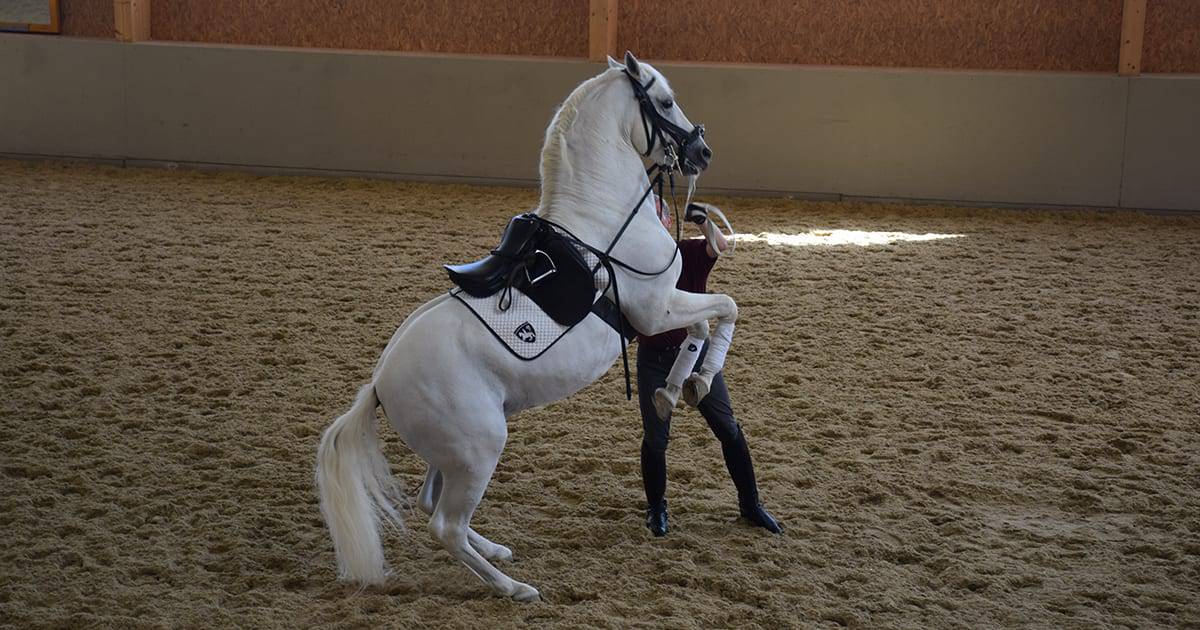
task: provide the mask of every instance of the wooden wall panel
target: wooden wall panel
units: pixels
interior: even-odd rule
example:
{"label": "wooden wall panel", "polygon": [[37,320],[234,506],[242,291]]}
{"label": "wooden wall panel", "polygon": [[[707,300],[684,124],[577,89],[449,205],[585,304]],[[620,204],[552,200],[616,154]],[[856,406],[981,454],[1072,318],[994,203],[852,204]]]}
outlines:
{"label": "wooden wall panel", "polygon": [[63,35],[82,37],[95,37],[110,38],[114,37],[115,21],[113,0],[60,0],[60,9]]}
{"label": "wooden wall panel", "polygon": [[496,2],[473,0],[269,0],[155,0],[151,17],[153,39],[235,44],[432,52],[584,57],[588,51],[588,0],[528,0]]}
{"label": "wooden wall panel", "polygon": [[[1123,0],[857,0],[853,2],[822,0],[621,0],[617,47],[648,58],[691,61],[905,67],[1087,71],[1116,72]],[[1186,5],[1197,0],[1175,0]]]}
{"label": "wooden wall panel", "polygon": [[1200,3],[1196,0],[1148,0],[1147,9],[1145,39],[1143,58],[1143,72],[1158,73],[1200,73]]}

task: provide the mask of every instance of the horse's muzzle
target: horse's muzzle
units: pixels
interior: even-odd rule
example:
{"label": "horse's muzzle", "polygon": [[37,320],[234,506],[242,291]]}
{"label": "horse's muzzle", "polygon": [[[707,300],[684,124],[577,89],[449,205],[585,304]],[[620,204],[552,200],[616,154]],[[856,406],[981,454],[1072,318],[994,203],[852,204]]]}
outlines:
{"label": "horse's muzzle", "polygon": [[707,169],[712,157],[712,152],[704,138],[704,125],[696,125],[685,139],[681,148],[682,159],[681,170],[685,175],[695,175]]}

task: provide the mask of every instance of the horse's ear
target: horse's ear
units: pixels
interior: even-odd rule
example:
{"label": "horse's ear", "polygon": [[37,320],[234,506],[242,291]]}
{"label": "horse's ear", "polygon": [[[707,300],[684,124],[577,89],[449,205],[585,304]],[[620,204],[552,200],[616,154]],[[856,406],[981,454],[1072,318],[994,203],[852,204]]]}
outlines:
{"label": "horse's ear", "polygon": [[625,56],[625,66],[631,75],[636,77],[640,75],[640,66],[638,60],[630,51],[626,51]]}
{"label": "horse's ear", "polygon": [[607,56],[607,60],[609,68],[619,70],[624,70],[625,66],[611,57],[612,56]]}

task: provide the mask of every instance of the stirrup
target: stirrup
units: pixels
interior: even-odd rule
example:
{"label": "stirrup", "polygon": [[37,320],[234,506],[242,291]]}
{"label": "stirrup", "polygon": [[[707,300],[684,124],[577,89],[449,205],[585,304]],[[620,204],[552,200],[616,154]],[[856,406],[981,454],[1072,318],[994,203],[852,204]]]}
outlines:
{"label": "stirrup", "polygon": [[[527,281],[529,286],[535,285],[540,281],[558,272],[558,269],[550,255],[541,249],[536,249],[529,257],[523,267]],[[536,260],[539,255],[545,259],[549,266],[549,268],[535,277],[530,278],[530,267],[536,264]]]}

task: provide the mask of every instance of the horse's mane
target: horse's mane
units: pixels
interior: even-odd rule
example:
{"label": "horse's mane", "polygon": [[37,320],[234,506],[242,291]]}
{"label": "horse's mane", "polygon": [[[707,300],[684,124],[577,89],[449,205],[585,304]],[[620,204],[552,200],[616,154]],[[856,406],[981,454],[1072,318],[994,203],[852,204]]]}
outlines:
{"label": "horse's mane", "polygon": [[571,129],[577,119],[580,105],[597,92],[602,85],[610,80],[616,71],[611,70],[602,73],[583,82],[572,91],[559,107],[547,129],[540,162],[541,189],[543,206],[548,200],[545,195],[557,188],[559,174],[563,168],[571,169],[566,154],[566,135]]}

